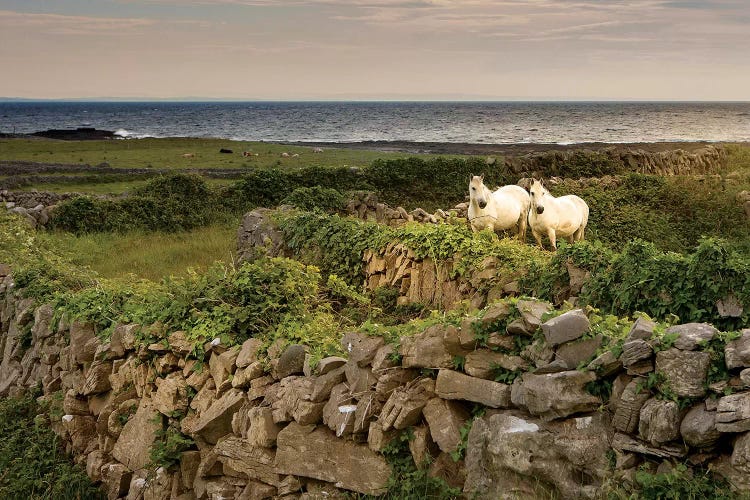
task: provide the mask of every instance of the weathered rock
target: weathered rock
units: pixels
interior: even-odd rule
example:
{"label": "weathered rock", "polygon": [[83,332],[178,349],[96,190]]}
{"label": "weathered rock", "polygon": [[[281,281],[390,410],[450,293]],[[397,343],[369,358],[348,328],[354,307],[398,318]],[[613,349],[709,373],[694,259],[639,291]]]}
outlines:
{"label": "weathered rock", "polygon": [[306,352],[304,346],[299,344],[293,344],[286,347],[279,358],[275,367],[274,376],[279,379],[282,379],[291,375],[302,374],[304,365]]}
{"label": "weathered rock", "polygon": [[652,357],[654,352],[652,346],[646,341],[639,339],[627,341],[623,344],[622,352],[620,360],[625,368],[630,367],[644,360],[648,360]]}
{"label": "weathered rock", "polygon": [[384,338],[379,336],[369,336],[365,334],[351,332],[346,334],[342,337],[341,344],[345,351],[348,353],[349,361],[355,363],[360,367],[364,367],[370,365],[379,349],[384,346],[385,342]]}
{"label": "weathered rock", "polygon": [[474,378],[452,370],[440,370],[436,379],[435,392],[440,398],[451,400],[464,400],[479,403],[492,408],[508,408],[510,404],[511,389],[510,385]]}
{"label": "weathered rock", "polygon": [[210,356],[209,363],[209,369],[217,388],[221,387],[224,381],[228,379],[229,375],[233,374],[235,370],[235,361],[238,355],[238,349],[233,349],[218,355],[214,353]]}
{"label": "weathered rock", "polygon": [[587,370],[596,372],[600,377],[607,377],[616,373],[622,369],[622,361],[614,355],[612,351],[606,351],[590,362],[587,368]]}
{"label": "weathered rock", "polygon": [[[743,315],[744,310],[741,301],[733,294],[731,293],[716,301],[716,306],[719,316],[726,318],[729,317],[737,318]],[[750,204],[746,206],[750,208]]]}
{"label": "weathered rock", "polygon": [[209,443],[215,443],[223,436],[231,432],[231,428],[232,416],[242,405],[245,401],[244,393],[236,389],[230,389],[219,399],[215,401],[206,410],[202,412],[193,432]]}
{"label": "weathered rock", "polygon": [[169,347],[173,353],[183,357],[189,355],[193,351],[194,347],[193,343],[187,337],[187,333],[183,331],[175,331],[169,335],[168,339]]}
{"label": "weathered rock", "polygon": [[277,443],[276,462],[277,470],[283,474],[291,474],[297,476],[309,477],[325,481],[335,483],[342,488],[365,494],[377,495],[384,492],[391,473],[390,468],[382,456],[372,451],[366,446],[338,439],[328,429],[311,426],[302,426],[296,423],[292,423],[279,433]]}
{"label": "weathered rock", "polygon": [[347,363],[347,359],[342,357],[336,356],[330,356],[321,359],[316,366],[315,372],[319,377],[333,371],[343,366]]}
{"label": "weathered rock", "polygon": [[663,458],[685,457],[687,454],[687,448],[676,444],[662,444],[657,447],[653,447],[627,435],[622,433],[616,433],[612,441],[612,448],[618,451],[629,451],[641,454],[650,455]]}
{"label": "weathered rock", "polygon": [[[731,457],[723,455],[710,462],[710,470],[724,479],[728,482],[733,491],[744,493],[750,491],[750,474],[745,470],[733,466]],[[747,211],[750,215],[750,210]]]}
{"label": "weathered rock", "polygon": [[77,321],[73,321],[70,327],[70,341],[71,355],[74,361],[81,364],[92,362],[99,344],[93,325]]}
{"label": "weathered rock", "polygon": [[417,423],[428,400],[433,397],[435,388],[433,379],[422,379],[413,382],[401,389],[395,390],[385,404],[381,413],[379,421],[384,431],[388,431],[392,428],[399,429],[403,429]]}
{"label": "weathered rock", "polygon": [[243,343],[236,359],[235,363],[238,368],[244,368],[259,360],[257,354],[262,345],[262,341],[260,339],[250,338]]}
{"label": "weathered rock", "polygon": [[112,456],[133,471],[144,468],[150,462],[150,449],[156,438],[157,432],[162,429],[160,415],[153,406],[151,401],[145,398],[141,400],[137,412],[128,421],[123,428],[112,452]]}
{"label": "weathered rock", "polygon": [[339,437],[351,434],[354,430],[355,412],[357,407],[356,402],[352,396],[346,384],[338,384],[331,392],[330,399],[325,405],[323,411],[323,422]]}
{"label": "weathered rock", "polygon": [[485,379],[494,379],[498,368],[512,371],[528,369],[528,365],[525,360],[521,357],[483,349],[469,353],[466,357],[464,365],[465,372],[474,377]]}
{"label": "weathered rock", "polygon": [[718,404],[716,418],[716,427],[719,432],[729,433],[750,431],[750,392],[741,392],[743,393],[734,394],[720,398]]}
{"label": "weathered rock", "polygon": [[531,373],[523,373],[520,384],[514,386],[511,396],[513,404],[526,407],[531,414],[541,416],[545,421],[564,417],[577,413],[593,410],[601,404],[601,399],[586,392],[585,385],[596,380],[596,375],[591,372],[567,371],[563,372],[539,375]]}
{"label": "weathered rock", "polygon": [[701,344],[712,340],[718,332],[713,326],[703,323],[688,323],[669,327],[664,334],[679,334],[674,343],[675,348],[683,350],[696,350]]}
{"label": "weathered rock", "polygon": [[168,416],[173,416],[177,413],[183,414],[187,411],[188,403],[187,384],[181,373],[171,373],[164,379],[158,379],[157,384],[158,389],[153,396],[154,407],[162,414]]}
{"label": "weathered rock", "polygon": [[398,436],[399,432],[397,429],[392,429],[388,431],[384,431],[380,422],[376,421],[370,423],[368,434],[368,447],[375,452],[380,452],[394,439]]}
{"label": "weathered rock", "polygon": [[413,435],[408,444],[411,455],[416,466],[421,469],[428,465],[439,452],[439,449],[432,439],[429,428],[423,425],[420,425],[413,428]]}
{"label": "weathered rock", "polygon": [[361,393],[369,391],[377,383],[377,379],[374,374],[371,368],[367,367],[361,367],[357,364],[350,361],[345,366],[344,371],[349,388],[352,393]]}
{"label": "weathered rock", "polygon": [[443,343],[447,352],[454,356],[464,356],[474,349],[476,342],[473,335],[473,331],[469,332],[471,336],[469,342],[465,343],[462,333],[463,330],[453,326],[449,326],[444,329]]}
{"label": "weathered rock", "polygon": [[406,368],[449,368],[453,366],[453,357],[447,350],[443,342],[445,327],[442,325],[433,325],[420,334],[409,337],[402,338],[400,350],[402,357],[402,366]]}
{"label": "weathered rock", "polygon": [[232,379],[232,388],[238,388],[245,389],[249,387],[252,381],[263,376],[264,372],[261,362],[257,361],[246,367],[237,369]]}
{"label": "weathered rock", "polygon": [[63,410],[66,415],[89,415],[88,403],[85,398],[78,398],[78,393],[73,389],[69,389],[66,393],[63,400]]}
{"label": "weathered rock", "polygon": [[[613,425],[616,430],[626,433],[634,433],[638,427],[641,409],[651,396],[648,390],[639,390],[639,382],[636,380],[631,380],[625,387],[617,402],[613,419]],[[613,393],[613,398],[616,397]]]}
{"label": "weathered rock", "polygon": [[282,380],[278,394],[278,399],[272,403],[274,421],[278,423],[294,420],[303,425],[315,424],[319,422],[323,416],[324,402],[317,403],[310,401],[315,379],[308,377],[297,377],[291,376]]}
{"label": "weathered rock", "polygon": [[382,408],[382,403],[377,397],[376,392],[367,392],[369,393],[359,395],[354,414],[355,415],[353,431],[355,433],[364,433],[368,432],[372,420],[377,417]]}
{"label": "weathered rock", "polygon": [[379,401],[386,401],[390,396],[393,391],[402,386],[415,379],[419,376],[419,372],[414,369],[392,368],[383,371],[379,377],[375,389]]}
{"label": "weathered rock", "polygon": [[731,458],[731,462],[732,466],[741,471],[750,474],[750,433],[744,433],[734,441],[734,446]]}
{"label": "weathered rock", "polygon": [[704,402],[701,401],[687,412],[680,425],[680,433],[685,443],[692,447],[701,448],[708,448],[713,446],[722,434],[716,428],[716,421],[715,423],[716,412],[706,410]]}
{"label": "weathered rock", "polygon": [[31,330],[32,336],[32,345],[36,345],[40,344],[42,340],[49,337],[53,334],[52,327],[53,318],[54,314],[54,310],[52,306],[48,304],[43,304],[34,311],[34,323]]}
{"label": "weathered rock", "polygon": [[545,365],[551,362],[555,353],[553,348],[541,339],[539,339],[525,347],[521,353],[521,357],[531,362],[537,367]]}
{"label": "weathered rock", "polygon": [[134,324],[123,325],[125,324],[119,324],[115,326],[110,339],[110,351],[114,357],[122,357],[128,351],[134,349],[136,342],[136,332],[140,329],[140,325]]}
{"label": "weathered rock", "polygon": [[[277,496],[277,488],[267,484],[256,481],[250,481],[237,498],[237,500],[264,500],[274,498]],[[286,496],[285,499],[290,497]],[[193,499],[185,499],[189,500]]]}
{"label": "weathered rock", "polygon": [[281,480],[275,464],[276,453],[269,448],[254,446],[246,440],[229,434],[219,440],[213,450],[222,463],[243,474],[249,479],[277,486]]}
{"label": "weathered rock", "polygon": [[581,363],[590,361],[602,344],[602,335],[573,342],[569,342],[559,345],[555,353],[555,360],[562,360],[569,370],[576,369]]}
{"label": "weathered rock", "polygon": [[658,352],[656,358],[656,370],[664,375],[669,386],[676,395],[682,397],[700,397],[705,395],[706,391],[705,387],[710,361],[710,354],[706,352],[684,351],[673,348]]}
{"label": "weathered rock", "polygon": [[527,334],[532,334],[538,329],[542,322],[542,317],[550,311],[552,310],[552,305],[547,302],[535,300],[519,300],[516,305],[517,309],[521,315],[521,319],[526,326],[525,331],[526,329]]}
{"label": "weathered rock", "polygon": [[466,459],[466,480],[464,491],[467,497],[488,498],[538,498],[541,493],[546,491],[545,497],[555,497],[554,489],[561,498],[568,499],[587,497],[592,488],[598,485],[607,472],[605,453],[609,448],[609,438],[611,432],[604,416],[600,414],[547,424],[537,419],[525,417],[515,411],[507,411],[476,419],[469,434]]}
{"label": "weathered rock", "polygon": [[750,367],[750,329],[746,329],[742,331],[742,336],[738,339],[728,342],[725,347],[725,360],[727,368],[731,370],[733,369],[740,368]]}
{"label": "weathered rock", "polygon": [[667,442],[672,441],[678,438],[680,434],[680,423],[681,419],[679,407],[676,402],[669,400],[661,400],[653,398],[647,401],[641,409],[639,425],[639,434],[641,438],[655,446],[659,446]]}
{"label": "weathered rock", "polygon": [[383,371],[400,365],[400,360],[398,363],[394,358],[398,354],[392,345],[388,344],[379,349],[376,353],[371,364],[373,372],[376,376],[380,376]]}
{"label": "weathered rock", "polygon": [[642,317],[637,318],[627,336],[625,340],[627,342],[634,340],[647,340],[651,339],[656,323],[641,316]]}
{"label": "weathered rock", "polygon": [[565,343],[582,337],[590,328],[590,323],[584,312],[580,309],[575,309],[547,321],[541,325],[547,343],[554,346]]}
{"label": "weathered rock", "polygon": [[127,494],[132,476],[132,472],[124,465],[120,463],[112,463],[104,465],[101,469],[102,482],[106,485],[105,489],[109,500],[115,500]]}
{"label": "weathered rock", "polygon": [[344,367],[340,367],[319,376],[315,379],[310,398],[311,402],[325,402],[329,397],[332,389],[345,380],[346,376]]}
{"label": "weathered rock", "polygon": [[468,414],[462,406],[454,401],[447,401],[440,398],[434,398],[429,400],[423,409],[423,414],[428,424],[433,439],[443,452],[451,452],[455,450],[461,441],[461,429],[469,418]]}

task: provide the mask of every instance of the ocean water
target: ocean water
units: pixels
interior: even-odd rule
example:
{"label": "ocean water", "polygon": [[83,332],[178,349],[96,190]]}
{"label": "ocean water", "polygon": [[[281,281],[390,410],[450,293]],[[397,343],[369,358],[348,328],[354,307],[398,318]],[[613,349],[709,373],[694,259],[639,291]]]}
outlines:
{"label": "ocean water", "polygon": [[116,131],[121,137],[215,137],[238,140],[333,142],[357,142],[367,140],[504,144],[521,143],[558,143],[604,142],[611,143],[680,141],[750,141],[750,103],[534,102],[0,102],[0,132],[27,133],[50,128],[72,128],[87,126]]}

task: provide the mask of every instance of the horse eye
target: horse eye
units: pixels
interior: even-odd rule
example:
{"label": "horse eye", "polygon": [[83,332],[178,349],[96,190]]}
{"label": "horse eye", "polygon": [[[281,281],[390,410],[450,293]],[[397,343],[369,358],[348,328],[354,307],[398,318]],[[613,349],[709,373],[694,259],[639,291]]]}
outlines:
{"label": "horse eye", "polygon": [[474,191],[477,189],[474,187],[470,188]]}

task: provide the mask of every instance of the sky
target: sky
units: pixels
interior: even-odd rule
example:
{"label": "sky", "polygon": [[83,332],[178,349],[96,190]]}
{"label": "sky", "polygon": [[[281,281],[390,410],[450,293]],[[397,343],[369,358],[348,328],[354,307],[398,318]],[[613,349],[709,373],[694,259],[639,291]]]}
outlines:
{"label": "sky", "polygon": [[333,0],[0,0],[0,96],[35,98],[121,97],[126,98],[209,98],[295,100],[333,99],[365,100],[750,100],[750,0]]}

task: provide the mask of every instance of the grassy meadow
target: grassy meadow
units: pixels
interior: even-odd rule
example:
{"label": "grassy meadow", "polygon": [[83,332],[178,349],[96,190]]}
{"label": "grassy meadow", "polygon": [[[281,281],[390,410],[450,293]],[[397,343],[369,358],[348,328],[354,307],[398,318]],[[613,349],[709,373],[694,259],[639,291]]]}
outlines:
{"label": "grassy meadow", "polygon": [[[364,166],[379,158],[401,158],[415,155],[404,153],[372,151],[325,147],[323,153],[313,153],[313,147],[293,146],[260,142],[233,141],[220,139],[166,138],[158,139],[79,141],[65,141],[30,139],[0,139],[0,160],[18,160],[51,163],[98,165],[105,162],[114,168],[149,168],[172,169],[215,168],[253,169],[275,166],[294,168],[306,166]],[[259,156],[242,157],[243,151],[249,151]],[[221,148],[231,149],[233,154],[218,153]],[[193,158],[184,158],[184,154],[193,154]],[[285,151],[291,157],[281,157]],[[418,155],[426,158],[437,155]]]}

